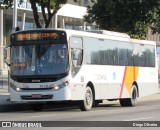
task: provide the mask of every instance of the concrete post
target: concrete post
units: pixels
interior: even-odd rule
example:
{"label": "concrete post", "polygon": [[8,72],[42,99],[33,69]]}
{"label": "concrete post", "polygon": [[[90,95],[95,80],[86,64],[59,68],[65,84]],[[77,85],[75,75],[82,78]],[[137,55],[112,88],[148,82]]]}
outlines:
{"label": "concrete post", "polygon": [[56,29],[57,27],[58,18],[57,14],[55,14],[52,20],[52,27]]}
{"label": "concrete post", "polygon": [[83,30],[86,30],[86,22],[83,22]]}
{"label": "concrete post", "polygon": [[61,28],[65,29],[65,21],[63,17],[61,17],[60,25],[60,29]]}
{"label": "concrete post", "polygon": [[26,13],[23,13],[22,20],[22,29],[23,31],[25,27],[25,23]]}
{"label": "concrete post", "polygon": [[3,72],[3,10],[0,10],[0,68]]}
{"label": "concrete post", "polygon": [[15,29],[17,26],[17,0],[14,0],[13,11],[13,31],[15,31]]}

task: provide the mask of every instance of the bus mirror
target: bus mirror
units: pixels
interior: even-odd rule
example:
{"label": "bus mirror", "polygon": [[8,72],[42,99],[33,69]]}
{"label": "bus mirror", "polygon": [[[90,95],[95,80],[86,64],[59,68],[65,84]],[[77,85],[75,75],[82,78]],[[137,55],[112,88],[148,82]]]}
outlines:
{"label": "bus mirror", "polygon": [[72,58],[73,56],[72,62],[74,67],[78,66],[77,65],[78,58],[78,54],[76,49],[73,49],[72,52]]}
{"label": "bus mirror", "polygon": [[81,66],[82,60],[82,49],[73,49],[72,52],[72,58],[74,68],[76,66]]}
{"label": "bus mirror", "polygon": [[4,57],[4,61],[9,67],[11,65],[10,58],[10,47],[8,46],[4,48],[3,57]]}
{"label": "bus mirror", "polygon": [[77,60],[73,60],[73,62],[72,62],[74,67],[78,66],[77,65]]}
{"label": "bus mirror", "polygon": [[77,53],[77,50],[73,50],[73,60],[78,60],[79,53]]}

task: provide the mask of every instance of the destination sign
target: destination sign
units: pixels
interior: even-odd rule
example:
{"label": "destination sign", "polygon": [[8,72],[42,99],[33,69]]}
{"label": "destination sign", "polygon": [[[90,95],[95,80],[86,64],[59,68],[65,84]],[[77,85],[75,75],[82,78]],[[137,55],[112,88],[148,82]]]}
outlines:
{"label": "destination sign", "polygon": [[41,33],[39,32],[35,33],[37,32],[32,33],[34,32],[30,32],[26,33],[20,33],[15,35],[15,40],[18,41],[29,40],[33,40],[48,39],[58,39],[60,37],[58,32],[41,32]]}

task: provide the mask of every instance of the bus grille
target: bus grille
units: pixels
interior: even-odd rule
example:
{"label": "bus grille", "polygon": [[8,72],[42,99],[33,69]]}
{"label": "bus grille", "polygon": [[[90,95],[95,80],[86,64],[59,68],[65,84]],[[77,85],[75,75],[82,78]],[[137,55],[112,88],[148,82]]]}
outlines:
{"label": "bus grille", "polygon": [[48,88],[21,88],[21,90],[52,90],[52,88],[50,87]]}
{"label": "bus grille", "polygon": [[38,97],[33,97],[32,95],[30,96],[26,95],[28,96],[24,95],[26,96],[21,96],[21,99],[24,100],[39,100],[48,99],[52,99],[53,95],[42,95]]}

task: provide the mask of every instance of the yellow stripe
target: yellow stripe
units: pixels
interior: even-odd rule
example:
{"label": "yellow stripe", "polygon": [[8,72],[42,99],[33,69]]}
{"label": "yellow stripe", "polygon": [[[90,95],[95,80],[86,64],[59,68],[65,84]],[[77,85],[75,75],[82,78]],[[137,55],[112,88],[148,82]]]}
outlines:
{"label": "yellow stripe", "polygon": [[139,69],[139,67],[129,67],[131,66],[127,67],[125,81],[124,82],[127,89],[130,95],[131,95],[132,85],[134,81],[137,81]]}

